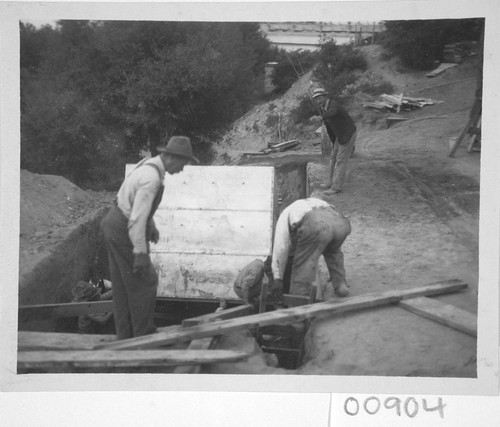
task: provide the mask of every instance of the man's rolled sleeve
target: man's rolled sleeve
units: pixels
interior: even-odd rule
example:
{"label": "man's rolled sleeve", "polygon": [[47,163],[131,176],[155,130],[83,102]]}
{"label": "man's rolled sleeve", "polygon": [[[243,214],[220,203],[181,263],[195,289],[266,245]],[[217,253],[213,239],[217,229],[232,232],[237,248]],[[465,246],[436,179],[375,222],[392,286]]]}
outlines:
{"label": "man's rolled sleeve", "polygon": [[144,177],[140,180],[135,195],[128,223],[128,229],[129,237],[133,245],[133,253],[135,254],[148,252],[146,239],[146,229],[153,202],[160,186],[159,180]]}
{"label": "man's rolled sleeve", "polygon": [[290,240],[289,219],[289,211],[287,207],[279,217],[276,225],[273,249],[272,262],[272,267],[273,277],[276,279],[282,279],[285,271],[291,244]]}

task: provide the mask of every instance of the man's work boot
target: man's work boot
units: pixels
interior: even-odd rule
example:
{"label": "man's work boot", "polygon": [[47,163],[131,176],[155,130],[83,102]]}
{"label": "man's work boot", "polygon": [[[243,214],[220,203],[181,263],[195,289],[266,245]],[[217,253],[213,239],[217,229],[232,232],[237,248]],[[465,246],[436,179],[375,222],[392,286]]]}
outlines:
{"label": "man's work boot", "polygon": [[341,285],[335,288],[335,294],[340,297],[346,297],[349,293],[349,291],[346,285],[344,284]]}

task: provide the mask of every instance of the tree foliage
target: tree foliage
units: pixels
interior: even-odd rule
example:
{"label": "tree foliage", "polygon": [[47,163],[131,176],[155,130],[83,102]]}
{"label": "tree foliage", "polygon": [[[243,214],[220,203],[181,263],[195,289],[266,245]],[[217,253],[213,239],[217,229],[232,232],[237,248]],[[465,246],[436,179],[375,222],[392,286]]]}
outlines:
{"label": "tree foliage", "polygon": [[433,66],[434,62],[442,59],[443,48],[447,44],[468,40],[479,40],[484,28],[484,19],[480,18],[449,20],[423,20],[385,21],[386,30],[379,40],[383,46],[401,58],[404,65],[414,69],[427,69]]}
{"label": "tree foliage", "polygon": [[337,45],[333,39],[325,43],[320,48],[318,64],[314,72],[314,76],[330,94],[335,95],[341,93],[345,86],[354,83],[357,77],[354,70],[364,71],[367,67],[367,63],[363,54],[351,44],[347,45]]}
{"label": "tree foliage", "polygon": [[93,164],[101,160],[103,136],[108,129],[123,129],[128,137],[125,142],[129,153],[137,156],[140,149],[149,148],[155,154],[155,148],[161,140],[180,133],[190,136],[195,145],[208,140],[210,136],[246,110],[253,100],[258,78],[263,69],[269,47],[268,41],[261,35],[257,24],[241,23],[85,21],[58,21],[57,26],[38,29],[21,23],[21,97],[22,105],[21,166],[34,172],[61,174],[81,185],[91,177]]}
{"label": "tree foliage", "polygon": [[313,68],[317,60],[317,53],[313,51],[308,51],[300,49],[291,52],[275,47],[270,49],[268,56],[267,62],[276,62],[277,64],[274,69],[272,78],[272,82],[275,88],[273,92],[280,94],[286,92],[299,77],[299,76]]}

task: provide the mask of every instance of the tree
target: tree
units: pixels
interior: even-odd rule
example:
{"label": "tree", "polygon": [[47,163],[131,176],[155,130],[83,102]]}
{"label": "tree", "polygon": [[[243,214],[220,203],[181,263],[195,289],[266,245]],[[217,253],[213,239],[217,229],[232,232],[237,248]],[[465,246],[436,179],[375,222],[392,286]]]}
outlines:
{"label": "tree", "polygon": [[191,136],[195,145],[223,127],[247,109],[253,99],[258,74],[262,72],[269,44],[259,31],[258,25],[250,23],[58,21],[56,27],[44,41],[39,58],[34,54],[37,30],[26,26],[21,42],[24,52],[22,89],[23,95],[22,134],[22,165],[34,172],[59,173],[70,178],[79,184],[89,176],[89,169],[95,160],[102,154],[97,141],[107,129],[126,129],[129,136],[127,143],[129,151],[137,156],[141,148],[155,148],[162,138],[179,132]]}
{"label": "tree", "polygon": [[484,19],[475,18],[473,19],[447,20],[423,20],[389,21],[385,22],[386,31],[382,35],[380,40],[382,45],[390,51],[399,56],[405,65],[414,69],[427,69],[433,66],[436,59],[441,61],[444,45],[465,40],[479,40],[484,27]]}

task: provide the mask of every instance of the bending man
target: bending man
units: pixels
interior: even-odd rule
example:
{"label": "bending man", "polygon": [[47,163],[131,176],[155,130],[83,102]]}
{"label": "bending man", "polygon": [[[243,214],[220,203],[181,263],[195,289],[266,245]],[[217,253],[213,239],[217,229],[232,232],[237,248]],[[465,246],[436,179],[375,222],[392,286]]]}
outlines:
{"label": "bending man", "polygon": [[126,177],[117,194],[117,203],[111,209],[101,222],[108,254],[111,280],[113,284],[113,302],[116,331],[118,340],[150,334],[156,331],[153,318],[155,306],[158,281],[158,276],[150,260],[149,253],[149,242],[158,243],[159,233],[153,221],[153,217],[162,197],[165,172],[172,174],[180,173],[187,163],[200,163],[192,154],[190,139],[183,136],[173,136],[166,146],[157,147],[158,156],[141,161],[131,173]]}
{"label": "bending man", "polygon": [[323,256],[329,271],[331,282],[337,295],[343,297],[348,294],[344,264],[344,257],[340,247],[352,230],[349,220],[341,214],[331,205],[325,201],[313,197],[305,199],[301,199],[296,201],[283,210],[276,224],[272,260],[272,269],[274,280],[273,293],[278,299],[282,297],[283,279],[289,257],[293,257],[292,264],[290,287],[290,294],[308,296],[312,285],[315,280],[320,256]]}

